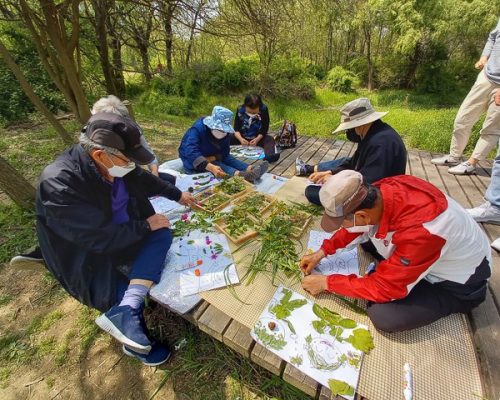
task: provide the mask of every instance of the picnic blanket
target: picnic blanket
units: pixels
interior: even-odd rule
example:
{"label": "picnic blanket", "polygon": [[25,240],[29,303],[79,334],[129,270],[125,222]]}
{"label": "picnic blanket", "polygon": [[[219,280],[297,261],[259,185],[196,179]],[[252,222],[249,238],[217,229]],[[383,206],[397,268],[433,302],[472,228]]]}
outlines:
{"label": "picnic blanket", "polygon": [[[319,304],[368,326],[374,338],[375,349],[364,358],[358,389],[358,393],[370,400],[378,400],[403,399],[403,365],[407,362],[412,365],[414,385],[414,399],[465,400],[475,400],[483,395],[478,362],[466,317],[460,314],[454,314],[425,327],[401,333],[385,334],[376,331],[368,317],[355,313],[340,301],[327,294],[323,294],[314,298],[302,290],[300,283],[282,277],[281,283],[287,287],[314,300]],[[242,304],[225,288],[201,293],[202,298],[235,320],[251,329],[276,290],[268,277],[262,274],[257,276],[253,284],[247,286],[243,283],[234,287],[238,297],[249,305]],[[278,199],[285,200],[304,201],[303,193],[307,183],[306,179],[294,177],[284,184],[275,194]],[[240,279],[244,274],[252,256],[258,249],[258,244],[253,244],[233,254]],[[301,240],[302,253],[305,251],[309,235],[305,233]],[[360,264],[367,265],[371,260],[360,254]],[[315,219],[309,229],[319,229],[319,218]],[[232,246],[232,251],[236,251],[236,246]]]}

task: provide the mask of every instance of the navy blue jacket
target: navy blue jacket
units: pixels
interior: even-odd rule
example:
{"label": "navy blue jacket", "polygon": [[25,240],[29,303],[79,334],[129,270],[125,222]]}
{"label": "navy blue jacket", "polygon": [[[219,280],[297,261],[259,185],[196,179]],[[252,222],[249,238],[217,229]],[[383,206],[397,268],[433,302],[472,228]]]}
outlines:
{"label": "navy blue jacket", "polygon": [[332,170],[334,174],[342,170],[349,169],[356,170],[362,174],[365,182],[370,184],[383,178],[405,174],[407,159],[407,152],[403,141],[397,132],[389,125],[377,119],[371,126],[363,140],[359,141],[358,146],[352,158],[348,159],[338,167]]}
{"label": "navy blue jacket", "polygon": [[36,221],[38,238],[44,259],[48,268],[66,291],[83,304],[105,311],[115,304],[118,285],[128,284],[128,278],[117,268],[132,262],[143,241],[151,231],[146,219],[155,213],[147,197],[161,195],[175,201],[180,199],[182,192],[171,184],[165,182],[139,167],[123,177],[129,196],[127,212],[131,220],[122,224],[112,223],[111,186],[99,173],[93,161],[80,145],[75,145],[62,154],[51,164],[44,169],[37,189],[36,204]]}
{"label": "navy blue jacket", "polygon": [[244,138],[252,139],[256,137],[258,134],[262,134],[264,136],[268,133],[270,121],[269,113],[268,108],[265,104],[261,104],[259,108],[259,118],[255,118],[251,119],[246,113],[246,109],[244,105],[240,106],[235,113],[234,130],[240,132]]}
{"label": "navy blue jacket", "polygon": [[224,159],[229,155],[230,149],[230,134],[224,138],[219,140],[213,136],[210,129],[203,122],[203,116],[194,123],[192,127],[187,130],[181,141],[178,151],[184,167],[188,170],[193,171],[204,171],[208,162],[205,157],[214,156],[220,161]]}

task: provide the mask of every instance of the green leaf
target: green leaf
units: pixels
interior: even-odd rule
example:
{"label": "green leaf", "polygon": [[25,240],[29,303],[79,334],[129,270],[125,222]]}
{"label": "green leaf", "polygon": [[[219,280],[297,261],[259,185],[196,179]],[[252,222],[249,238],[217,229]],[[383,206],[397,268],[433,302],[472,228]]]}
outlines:
{"label": "green leaf", "polygon": [[359,328],[354,330],[352,335],[345,340],[353,345],[353,347],[368,354],[374,347],[373,340],[372,336],[368,330],[361,328]]}
{"label": "green leaf", "polygon": [[320,334],[323,334],[326,326],[327,326],[325,321],[323,320],[315,320],[317,321],[313,321],[312,324],[313,328]]}
{"label": "green leaf", "polygon": [[311,335],[308,335],[305,339],[306,343],[309,344],[312,342],[312,338]]}
{"label": "green leaf", "polygon": [[338,323],[338,325],[342,327],[347,329],[351,329],[355,328],[357,324],[356,323],[354,320],[350,319],[341,319]]}
{"label": "green leaf", "polygon": [[334,379],[329,379],[328,382],[329,387],[332,392],[333,396],[342,395],[353,396],[354,394],[354,388],[352,387],[348,384],[346,382]]}
{"label": "green leaf", "polygon": [[289,320],[285,319],[284,320],[287,324],[290,330],[293,334],[296,334],[296,332],[292,324]]}

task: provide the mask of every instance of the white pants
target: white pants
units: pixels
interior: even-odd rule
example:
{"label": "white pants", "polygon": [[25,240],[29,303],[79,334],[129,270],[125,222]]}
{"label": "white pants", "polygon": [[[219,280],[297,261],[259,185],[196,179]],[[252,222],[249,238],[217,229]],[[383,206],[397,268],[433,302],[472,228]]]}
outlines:
{"label": "white pants", "polygon": [[482,114],[486,111],[486,117],[480,132],[480,136],[471,157],[478,160],[483,160],[495,146],[498,142],[500,137],[500,106],[495,106],[494,97],[496,90],[500,88],[500,85],[492,83],[488,80],[484,72],[481,70],[473,86],[461,105],[455,120],[453,134],[450,149],[450,155],[454,157],[461,157],[470,137],[473,126],[480,118]]}

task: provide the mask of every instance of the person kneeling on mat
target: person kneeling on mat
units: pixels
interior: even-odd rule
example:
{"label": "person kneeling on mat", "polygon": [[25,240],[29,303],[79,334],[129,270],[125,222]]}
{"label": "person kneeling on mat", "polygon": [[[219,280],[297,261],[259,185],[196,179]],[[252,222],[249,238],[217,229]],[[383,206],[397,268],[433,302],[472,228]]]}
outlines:
{"label": "person kneeling on mat", "polygon": [[67,292],[83,304],[105,312],[95,320],[98,326],[110,334],[123,344],[124,353],[150,366],[159,365],[168,359],[170,352],[167,346],[154,342],[148,335],[143,315],[144,301],[153,283],[159,282],[167,253],[172,242],[170,223],[166,217],[155,212],[147,197],[159,195],[184,205],[193,205],[194,199],[190,193],[181,191],[173,185],[136,166],[149,164],[155,157],[141,145],[141,132],[131,119],[112,113],[97,113],[91,117],[85,130],[81,133],[79,142],[66,151],[43,171],[37,191],[36,202],[36,224],[39,243],[46,266]]}
{"label": "person kneeling on mat", "polygon": [[453,313],[466,313],[484,301],[487,290],[487,281],[491,274],[491,253],[487,237],[469,214],[455,201],[444,194],[431,184],[415,177],[404,175],[383,179],[371,185],[365,184],[359,171],[345,170],[329,178],[321,189],[319,196],[325,210],[321,223],[322,228],[329,233],[338,229],[331,238],[324,241],[318,251],[302,258],[300,265],[305,274],[309,274],[323,258],[341,249],[370,241],[381,259],[376,268],[363,276],[334,274],[329,276],[317,275],[307,275],[303,278],[302,287],[313,295],[326,291],[350,297],[368,300],[367,313],[377,330],[389,332],[403,331],[424,326]]}

